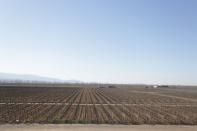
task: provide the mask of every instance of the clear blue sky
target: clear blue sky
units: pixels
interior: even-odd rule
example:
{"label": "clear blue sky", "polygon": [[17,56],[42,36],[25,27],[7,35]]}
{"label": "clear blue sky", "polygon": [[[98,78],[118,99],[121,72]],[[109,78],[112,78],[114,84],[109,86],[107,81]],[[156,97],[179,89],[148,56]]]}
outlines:
{"label": "clear blue sky", "polygon": [[197,0],[0,0],[0,72],[10,73],[33,74],[65,79],[76,79],[84,81],[126,83],[145,83],[150,84],[154,83],[163,84],[184,84],[197,85]]}

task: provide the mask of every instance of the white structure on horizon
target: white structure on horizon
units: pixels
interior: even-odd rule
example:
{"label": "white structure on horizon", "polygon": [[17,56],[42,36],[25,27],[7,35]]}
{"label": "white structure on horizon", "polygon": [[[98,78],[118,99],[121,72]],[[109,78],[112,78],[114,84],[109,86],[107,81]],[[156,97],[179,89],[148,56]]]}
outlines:
{"label": "white structure on horizon", "polygon": [[159,87],[158,85],[154,85],[153,88],[155,89]]}

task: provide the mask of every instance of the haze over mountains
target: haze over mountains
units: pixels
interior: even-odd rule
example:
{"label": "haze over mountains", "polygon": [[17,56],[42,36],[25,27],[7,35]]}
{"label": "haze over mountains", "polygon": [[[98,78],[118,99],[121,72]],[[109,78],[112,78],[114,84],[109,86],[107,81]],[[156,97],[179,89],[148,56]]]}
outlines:
{"label": "haze over mountains", "polygon": [[22,74],[6,73],[0,73],[0,81],[7,82],[15,82],[13,81],[22,82],[51,82],[66,83],[82,83],[81,81],[77,80],[65,80],[59,79],[48,77],[41,76],[28,74]]}

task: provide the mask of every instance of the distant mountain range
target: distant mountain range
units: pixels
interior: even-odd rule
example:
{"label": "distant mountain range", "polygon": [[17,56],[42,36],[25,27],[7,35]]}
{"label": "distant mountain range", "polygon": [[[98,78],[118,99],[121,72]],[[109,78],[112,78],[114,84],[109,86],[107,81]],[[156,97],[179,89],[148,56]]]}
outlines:
{"label": "distant mountain range", "polygon": [[74,80],[63,80],[54,78],[41,76],[28,74],[22,74],[6,73],[0,73],[0,82],[44,82],[48,83],[46,82],[53,83],[53,82],[60,83],[83,83],[82,81]]}

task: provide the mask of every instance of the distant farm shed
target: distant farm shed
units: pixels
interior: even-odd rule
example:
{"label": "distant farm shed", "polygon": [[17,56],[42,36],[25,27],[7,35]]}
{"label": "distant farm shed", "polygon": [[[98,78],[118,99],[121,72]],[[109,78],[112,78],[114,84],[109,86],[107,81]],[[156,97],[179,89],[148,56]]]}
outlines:
{"label": "distant farm shed", "polygon": [[159,87],[158,85],[154,85],[153,88],[155,89]]}
{"label": "distant farm shed", "polygon": [[154,89],[159,88],[169,88],[169,86],[167,85],[154,85],[153,87]]}
{"label": "distant farm shed", "polygon": [[113,85],[109,85],[108,88],[115,88],[117,87]]}

